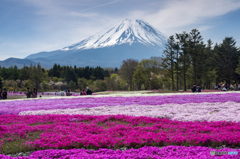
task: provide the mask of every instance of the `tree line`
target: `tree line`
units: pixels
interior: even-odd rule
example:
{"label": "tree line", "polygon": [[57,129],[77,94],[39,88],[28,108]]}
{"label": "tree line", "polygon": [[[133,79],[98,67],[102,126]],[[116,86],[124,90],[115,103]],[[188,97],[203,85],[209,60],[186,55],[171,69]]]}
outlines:
{"label": "tree line", "polygon": [[[99,66],[94,68],[95,67],[80,67],[62,66],[54,64],[53,68],[49,69],[45,69],[41,67],[40,63],[37,65],[32,65],[31,63],[29,67],[24,65],[23,68],[19,69],[15,65],[8,68],[0,67],[0,88],[5,87],[9,88],[12,90],[21,90],[21,88],[25,89],[27,87],[33,87],[38,90],[40,86],[42,90],[52,90],[51,85],[57,83],[63,85],[57,89],[62,89],[69,88],[76,89],[81,81],[94,80],[92,81],[98,80],[102,80],[106,77],[109,77],[111,71],[105,70]],[[86,84],[81,86],[84,87],[87,85],[87,81]]]}
{"label": "tree line", "polygon": [[179,90],[179,81],[181,78],[183,85],[183,89],[187,91],[187,81],[192,84],[197,83],[204,86],[209,89],[212,88],[212,83],[226,82],[227,84],[240,82],[240,68],[239,64],[240,50],[236,46],[236,41],[231,37],[227,37],[219,44],[216,43],[213,47],[213,42],[209,39],[205,45],[203,39],[200,33],[197,29],[193,29],[190,33],[185,32],[177,34],[170,36],[167,42],[165,49],[163,53],[163,65],[164,69],[168,72],[168,75],[171,80],[171,86],[172,90]]}
{"label": "tree line", "polygon": [[96,68],[87,66],[88,67],[78,67],[74,66],[73,68],[68,66],[62,66],[55,64],[54,64],[53,68],[52,68],[48,71],[48,75],[49,77],[53,77],[62,78],[66,80],[64,81],[70,82],[71,80],[75,82],[77,82],[77,78],[84,78],[88,80],[90,79],[94,80],[99,79],[104,79],[104,77],[109,77],[110,75],[108,70],[104,70],[104,69],[98,66]]}
{"label": "tree line", "polygon": [[[38,65],[32,65],[31,63],[29,67],[24,66],[22,69],[18,69],[17,66],[12,66],[8,68],[2,67],[0,67],[0,88],[2,88],[3,87],[2,80],[4,80],[4,84],[7,85],[12,85],[13,87],[17,87],[17,83],[18,83],[25,80],[31,80],[31,85],[37,89],[38,89],[40,83],[42,82],[44,71],[41,66],[39,62]],[[8,81],[5,80],[10,80]]]}
{"label": "tree line", "polygon": [[210,38],[205,45],[203,38],[197,29],[192,29],[188,34],[187,32],[177,33],[169,37],[166,44],[161,58],[144,59],[139,62],[133,59],[124,60],[120,70],[120,74],[124,80],[125,79],[129,86],[130,90],[153,89],[170,89],[173,91],[177,91],[180,89],[186,91],[196,83],[207,89],[212,89],[214,84],[221,82],[230,84],[239,83],[240,81],[240,49],[236,45],[236,41],[231,37],[225,37],[221,43],[213,45],[213,43]]}

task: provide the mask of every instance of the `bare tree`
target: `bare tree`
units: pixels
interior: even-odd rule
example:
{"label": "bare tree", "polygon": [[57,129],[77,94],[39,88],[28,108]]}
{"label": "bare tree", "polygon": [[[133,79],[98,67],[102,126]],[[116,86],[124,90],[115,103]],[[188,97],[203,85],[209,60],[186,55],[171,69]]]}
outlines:
{"label": "bare tree", "polygon": [[42,83],[43,78],[43,74],[42,69],[40,64],[39,62],[37,66],[34,65],[33,67],[31,63],[30,68],[30,78],[33,82],[33,85],[34,83],[36,89],[38,90],[38,88],[40,84],[41,83]]}
{"label": "bare tree", "polygon": [[126,59],[128,60],[123,60],[122,63],[120,70],[120,74],[122,78],[126,80],[126,81],[130,86],[130,90],[133,90],[133,83],[132,85],[133,76],[137,68],[138,62],[138,60],[132,59]]}

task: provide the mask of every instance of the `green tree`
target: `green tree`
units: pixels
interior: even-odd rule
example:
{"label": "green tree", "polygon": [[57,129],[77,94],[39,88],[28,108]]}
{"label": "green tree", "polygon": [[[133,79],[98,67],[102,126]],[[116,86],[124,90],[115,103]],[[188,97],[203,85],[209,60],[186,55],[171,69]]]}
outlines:
{"label": "green tree", "polygon": [[163,67],[169,71],[172,83],[172,91],[174,91],[174,70],[175,54],[174,50],[175,44],[175,40],[173,35],[171,36],[170,36],[166,44],[165,50],[164,50],[163,54],[165,55],[162,60],[163,60]]}
{"label": "green tree", "polygon": [[77,79],[75,73],[74,73],[72,68],[71,67],[67,67],[66,69],[65,80],[69,83],[72,79],[73,82],[77,82]]}
{"label": "green tree", "polygon": [[84,89],[88,86],[88,82],[87,79],[83,78],[79,78],[78,81],[78,88]]}
{"label": "green tree", "polygon": [[140,90],[142,85],[146,82],[146,80],[144,74],[139,70],[141,69],[137,69],[137,70],[134,75],[133,78],[133,82],[136,83],[137,87],[137,90]]}
{"label": "green tree", "polygon": [[153,74],[150,79],[151,89],[157,89],[161,88],[162,84],[161,80],[158,76]]}
{"label": "green tree", "polygon": [[186,83],[187,71],[189,67],[189,62],[188,47],[188,43],[189,35],[185,32],[181,33],[183,34],[176,34],[177,39],[179,40],[179,44],[181,49],[179,50],[181,50],[179,54],[180,54],[179,61],[179,67],[180,65],[182,66],[178,68],[180,69],[179,70],[183,77],[183,83],[184,91],[187,91]]}
{"label": "green tree", "polygon": [[56,83],[60,80],[56,77],[53,77],[52,80],[52,81]]}
{"label": "green tree", "polygon": [[71,80],[68,85],[67,87],[71,89],[73,92],[76,88],[76,83],[75,82]]}
{"label": "green tree", "polygon": [[83,77],[87,79],[90,79],[91,73],[91,71],[88,65],[87,67],[85,67],[83,71],[84,73],[83,72]]}
{"label": "green tree", "polygon": [[20,71],[17,67],[16,65],[14,66],[12,66],[8,68],[8,75],[9,75],[7,79],[12,80],[17,80],[19,77]]}
{"label": "green tree", "polygon": [[112,90],[117,90],[118,88],[117,89],[118,85],[117,87],[117,81],[119,77],[118,74],[112,74],[108,83],[109,83],[109,88]]}
{"label": "green tree", "polygon": [[[202,70],[202,76],[203,82],[206,87],[206,88],[210,89],[211,87],[211,83],[213,82],[218,83],[218,81],[216,81],[217,75],[216,77],[215,63],[214,59],[215,57],[212,45],[213,45],[213,42],[209,39],[207,42],[206,46],[203,52],[204,54],[201,56],[205,59],[200,59],[199,61],[198,68],[201,67],[200,69]],[[206,62],[201,62],[204,61]]]}
{"label": "green tree", "polygon": [[147,71],[148,69],[148,73],[149,73],[151,72],[156,74],[161,72],[162,68],[161,69],[161,64],[155,59],[143,59],[142,61],[141,59],[141,64]]}
{"label": "green tree", "polygon": [[50,89],[49,84],[47,81],[44,81],[40,84],[42,84],[42,87],[43,91],[48,91],[46,90]]}
{"label": "green tree", "polygon": [[19,78],[19,79],[23,81],[24,80],[30,79],[29,78],[29,71],[27,67],[26,68],[25,63],[23,67],[20,71]]}
{"label": "green tree", "polygon": [[106,91],[108,87],[106,82],[102,80],[96,80],[94,83],[94,89],[95,87],[94,91]]}
{"label": "green tree", "polygon": [[94,70],[93,75],[96,79],[102,79],[103,81],[104,77],[104,71],[101,67],[97,66]]}
{"label": "green tree", "polygon": [[53,69],[52,68],[48,70],[48,77],[53,77]]}
{"label": "green tree", "polygon": [[30,78],[32,82],[33,80],[33,84],[38,91],[38,89],[41,82],[42,84],[43,78],[43,74],[42,69],[40,63],[38,63],[37,68],[35,65],[31,67],[30,68]]}
{"label": "green tree", "polygon": [[3,85],[2,78],[0,76],[0,89],[2,89]]}
{"label": "green tree", "polygon": [[160,63],[162,61],[157,60],[157,58],[153,58],[149,59],[142,59],[140,63],[139,63],[137,67],[137,71],[135,73],[133,77],[133,81],[137,86],[138,91],[144,83],[144,89],[148,89],[150,88],[154,89],[158,89],[158,85],[157,87],[156,82],[158,79],[156,79],[157,75],[159,75],[162,71],[162,67]]}
{"label": "green tree", "polygon": [[229,85],[231,81],[232,80],[236,80],[234,79],[238,76],[237,75],[235,72],[236,69],[238,64],[239,54],[238,48],[235,46],[236,42],[232,37],[226,37],[221,44],[217,47],[215,47],[215,51],[216,55],[215,57],[216,69],[217,73],[221,80],[226,81]]}
{"label": "green tree", "polygon": [[235,71],[235,74],[236,72],[239,76],[240,74],[240,58],[239,58],[237,67]]}
{"label": "green tree", "polygon": [[58,69],[58,65],[55,63],[52,69],[52,76],[55,77],[60,78],[60,70]]}
{"label": "green tree", "polygon": [[[196,77],[194,78],[193,76],[194,82],[194,83],[198,83],[198,84],[202,85],[203,80],[202,82],[202,80],[205,73],[209,70],[205,68],[207,57],[206,50],[205,52],[206,48],[206,46],[202,41],[201,43],[197,45],[198,56],[197,57],[195,63],[196,67],[195,65],[195,72],[196,70],[195,75]],[[194,66],[193,69],[194,71]]]}
{"label": "green tree", "polygon": [[179,85],[178,87],[179,81],[179,59],[180,47],[179,43],[180,43],[179,39],[177,39],[177,34],[176,36],[176,42],[174,46],[174,50],[176,51],[175,56],[176,61],[175,62],[176,77],[176,91],[180,90],[179,89]]}
{"label": "green tree", "polygon": [[133,76],[136,70],[136,68],[138,64],[138,60],[130,59],[126,59],[128,60],[123,60],[122,63],[121,67],[120,72],[121,77],[126,80],[126,81],[130,86],[130,90],[133,90],[133,86],[132,82],[133,80]]}
{"label": "green tree", "polygon": [[8,69],[4,67],[1,68],[0,76],[5,80],[7,80],[9,76]]}
{"label": "green tree", "polygon": [[104,70],[103,75],[104,73],[104,77],[110,77],[110,74],[108,70]]}
{"label": "green tree", "polygon": [[193,75],[194,83],[198,82],[197,81],[197,61],[200,55],[201,51],[200,47],[202,46],[200,45],[203,39],[201,35],[200,36],[200,32],[196,29],[192,29],[190,33],[189,34],[189,49],[188,49],[190,57],[191,57],[191,61],[193,68]]}

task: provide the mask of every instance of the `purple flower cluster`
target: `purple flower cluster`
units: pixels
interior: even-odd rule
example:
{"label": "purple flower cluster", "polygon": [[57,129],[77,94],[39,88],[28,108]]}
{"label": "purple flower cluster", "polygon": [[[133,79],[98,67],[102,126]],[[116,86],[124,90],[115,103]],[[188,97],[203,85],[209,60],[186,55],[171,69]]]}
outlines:
{"label": "purple flower cluster", "polygon": [[[189,158],[194,159],[194,158],[203,159],[217,158],[218,159],[239,158],[239,154],[237,155],[230,155],[214,156],[210,155],[211,150],[212,151],[225,151],[229,152],[234,151],[240,153],[240,150],[231,149],[229,148],[225,148],[218,150],[216,150],[211,148],[196,146],[198,147],[190,146],[192,147],[176,146],[167,146],[162,148],[154,147],[145,147],[137,149],[131,149],[123,151],[119,150],[103,149],[96,150],[96,151],[80,149],[62,150],[56,150],[52,149],[46,150],[42,150],[34,152],[29,156],[27,157],[19,157],[16,159],[40,159],[38,158],[47,159],[55,158],[64,159],[90,159],[88,158],[95,159],[124,159],[128,158],[135,159],[183,159]],[[4,155],[0,155],[0,158],[5,159],[14,159],[14,157],[9,157]]]}
{"label": "purple flower cluster", "polygon": [[26,138],[29,131],[30,132],[42,132],[38,139],[28,141],[24,144],[40,149],[59,148],[79,148],[83,147],[88,148],[106,148],[129,147],[155,146],[174,145],[183,145],[187,146],[191,145],[200,146],[219,146],[223,144],[230,146],[239,146],[240,140],[240,123],[226,122],[188,122],[174,121],[167,119],[162,119],[146,117],[136,117],[121,115],[102,116],[78,115],[40,115],[42,116],[34,115],[30,116],[4,115],[0,119],[0,140],[8,141],[13,140],[17,137]]}
{"label": "purple flower cluster", "polygon": [[23,111],[40,110],[66,109],[80,108],[85,107],[89,108],[92,107],[104,106],[131,105],[160,105],[170,103],[184,104],[185,103],[199,103],[208,102],[210,103],[231,101],[239,103],[240,101],[240,93],[229,93],[227,94],[208,94],[186,95],[160,96],[156,96],[128,97],[96,97],[76,98],[46,99],[37,100],[17,101],[12,101],[0,102],[0,115],[7,114],[18,114]]}
{"label": "purple flower cluster", "polygon": [[[208,114],[209,118],[217,111],[221,111],[227,103],[235,102],[231,108],[231,111],[235,109],[240,101],[240,93],[228,93],[226,94],[205,94],[183,95],[163,96],[101,97],[70,98],[15,101],[0,101],[0,115],[2,115],[0,119],[0,153],[1,147],[4,143],[26,138],[27,142],[23,143],[30,147],[41,151],[36,151],[27,157],[18,157],[19,159],[52,158],[87,158],[99,159],[118,158],[134,158],[139,159],[166,158],[170,159],[197,158],[201,159],[216,158],[240,158],[239,155],[234,155],[212,156],[209,151],[223,151],[240,153],[240,150],[226,148],[219,150],[208,148],[209,146],[216,147],[214,146],[226,145],[230,147],[240,146],[240,123],[223,121],[213,122],[209,122],[175,121],[164,118],[138,117],[122,115],[106,115],[96,116],[95,114],[87,115],[16,115],[24,111],[66,109],[83,108],[89,111],[87,108],[103,106],[121,106],[140,105],[143,107],[151,106],[156,107],[161,107],[170,103],[176,104],[185,104],[189,107],[194,107],[193,112],[195,108],[193,103],[205,103],[205,107],[210,109],[208,105],[219,103],[223,105],[218,109],[213,109],[199,112],[198,115]],[[101,149],[102,148],[121,148],[119,147],[136,148],[140,149],[131,149],[123,151],[119,150]],[[35,139],[28,139],[28,134],[37,132]],[[100,149],[95,151],[82,149],[71,149],[74,148],[83,148],[89,148]],[[0,154],[0,159],[9,158],[14,158]],[[162,148],[154,147],[146,147],[149,146],[166,146]],[[225,118],[221,118],[231,121],[229,115]],[[181,146],[167,146],[165,145],[183,145]],[[188,110],[182,115],[187,115]],[[71,150],[62,150],[64,148]],[[229,113],[230,109],[226,109]],[[177,117],[182,118],[182,116]]]}

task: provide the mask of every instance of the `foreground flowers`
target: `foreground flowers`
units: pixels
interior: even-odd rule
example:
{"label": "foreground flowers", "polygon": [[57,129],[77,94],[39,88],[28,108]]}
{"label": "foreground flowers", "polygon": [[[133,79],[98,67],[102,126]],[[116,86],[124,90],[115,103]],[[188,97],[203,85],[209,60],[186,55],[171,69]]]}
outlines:
{"label": "foreground flowers", "polygon": [[[24,158],[131,158],[235,158],[239,158],[239,154],[237,155],[222,156],[218,157],[209,155],[212,149],[206,147],[214,147],[224,145],[228,147],[240,147],[240,108],[240,93],[229,93],[227,94],[198,94],[190,95],[127,97],[96,97],[73,98],[49,99],[22,101],[0,101],[0,153],[8,154],[29,151],[36,151],[30,156]],[[110,149],[118,149],[123,147],[132,148],[139,148],[123,151],[118,150],[116,151]],[[96,151],[84,150],[78,148],[97,149]],[[223,149],[220,151],[235,151],[239,150]],[[9,157],[0,154],[0,159]],[[151,146],[166,147],[160,148],[146,146]],[[167,146],[169,145],[182,145],[180,146]],[[64,150],[52,150],[54,149],[66,149]]]}
{"label": "foreground flowers", "polygon": [[[137,148],[145,146],[156,146],[179,145],[183,145],[188,146],[193,145],[198,146],[212,146],[212,147],[224,145],[231,146],[240,146],[240,123],[226,122],[188,122],[172,121],[168,119],[162,119],[146,117],[135,117],[122,115],[114,116],[97,116],[75,115],[54,115],[32,116],[3,115],[0,121],[0,142],[2,142],[0,153],[7,153],[9,149],[18,151],[24,147],[25,150],[33,150],[55,148],[63,148],[67,149],[74,148],[121,148],[119,147]],[[22,143],[16,146],[11,143]]]}
{"label": "foreground flowers", "polygon": [[[240,153],[240,150],[237,150],[228,148],[224,148],[220,150],[216,150],[211,148],[195,146],[188,147],[180,146],[167,146],[162,148],[154,147],[145,147],[137,149],[131,149],[123,151],[119,150],[101,149],[94,151],[81,149],[61,150],[54,150],[52,149],[33,152],[29,157],[18,157],[18,159],[27,159],[50,158],[57,158],[61,159],[72,158],[81,158],[86,159],[90,158],[95,159],[124,159],[126,158],[145,159],[153,158],[158,159],[175,159],[196,158],[200,159],[215,158],[221,159],[230,158],[239,158],[238,154],[236,155],[230,155],[214,156],[210,155],[211,150],[218,151],[222,151]],[[0,158],[5,158],[12,159],[15,157],[8,157],[4,155],[0,155]]]}
{"label": "foreground flowers", "polygon": [[19,113],[19,115],[35,115],[56,114],[68,114],[73,115],[71,114],[94,115],[117,115],[119,114],[135,116],[143,116],[163,118],[168,118],[173,120],[184,121],[225,121],[240,122],[240,103],[232,102],[226,102],[224,103],[197,103],[175,104],[174,103],[159,105],[133,105],[121,106],[123,105],[117,106],[104,106],[88,108],[66,109],[43,110],[33,111],[24,111]]}

